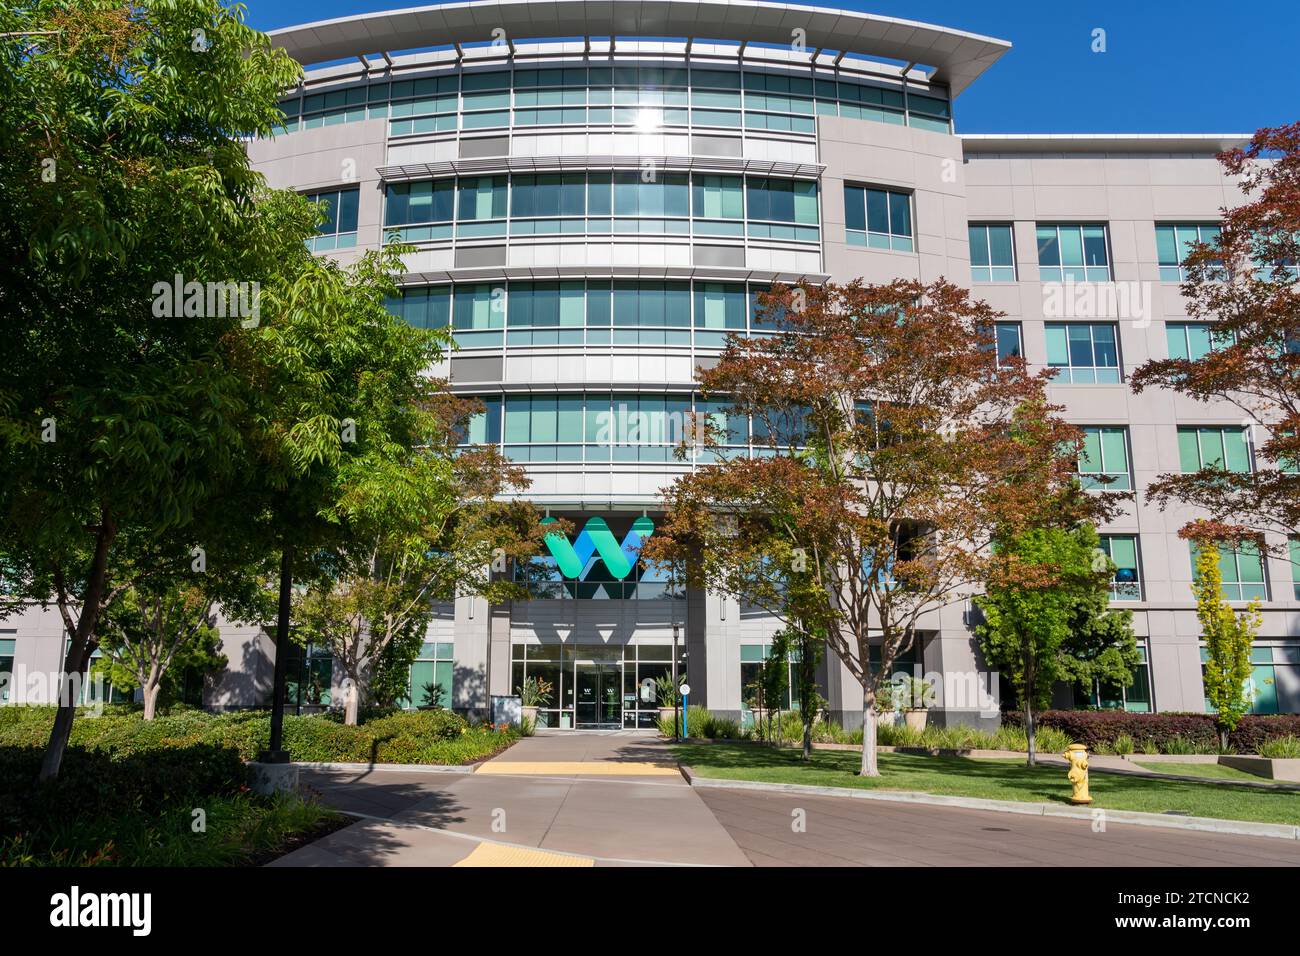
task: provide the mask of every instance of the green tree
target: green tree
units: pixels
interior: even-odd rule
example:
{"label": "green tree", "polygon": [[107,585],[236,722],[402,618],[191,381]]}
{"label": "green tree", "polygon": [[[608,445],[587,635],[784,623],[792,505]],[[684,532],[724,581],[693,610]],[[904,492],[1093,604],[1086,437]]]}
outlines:
{"label": "green tree", "polygon": [[974,599],[984,618],[975,630],[986,663],[1002,673],[1015,689],[1028,737],[1027,764],[1036,764],[1036,713],[1049,705],[1053,686],[1059,682],[1090,684],[1097,679],[1127,687],[1139,659],[1131,626],[1131,611],[1108,610],[1108,592],[1114,566],[1099,549],[1097,532],[1089,523],[1072,527],[1032,527],[998,541],[997,558],[984,594]]}
{"label": "green tree", "polygon": [[0,615],[34,604],[56,605],[69,638],[60,704],[41,771],[42,780],[57,776],[75,714],[75,684],[84,679],[102,614],[134,584],[168,567],[176,552],[166,541],[185,532],[235,479],[249,388],[239,373],[247,314],[226,306],[173,317],[160,314],[159,282],[264,282],[311,222],[310,209],[260,203],[260,178],[251,171],[241,136],[269,135],[282,120],[276,97],[297,82],[301,68],[243,21],[243,11],[212,0],[149,0],[127,5],[107,0],[35,0],[0,9],[0,243],[11,252],[0,258],[0,305],[10,328],[0,380],[0,563],[11,586],[1,600]]}
{"label": "green tree", "polygon": [[1223,594],[1219,547],[1212,540],[1197,541],[1196,576],[1193,587],[1197,602],[1197,612],[1207,653],[1204,665],[1204,680],[1207,698],[1213,708],[1222,746],[1226,748],[1228,735],[1250,709],[1252,701],[1247,689],[1252,672],[1251,649],[1261,618],[1258,601],[1252,601],[1244,614],[1235,614]]}

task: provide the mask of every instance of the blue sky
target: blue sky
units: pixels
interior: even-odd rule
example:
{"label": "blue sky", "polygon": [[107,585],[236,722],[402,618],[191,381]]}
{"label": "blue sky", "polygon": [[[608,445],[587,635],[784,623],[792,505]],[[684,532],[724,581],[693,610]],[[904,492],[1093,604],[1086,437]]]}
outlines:
{"label": "blue sky", "polygon": [[[958,99],[955,108],[958,132],[1241,132],[1300,120],[1300,0],[1249,0],[1234,3],[1204,0],[1130,0],[1123,2],[994,0],[846,0],[821,4],[934,23],[1009,40],[1014,47]],[[365,12],[423,5],[395,0],[247,0],[250,24],[262,30]],[[1097,27],[1106,31],[1106,53],[1094,53],[1092,33]]]}

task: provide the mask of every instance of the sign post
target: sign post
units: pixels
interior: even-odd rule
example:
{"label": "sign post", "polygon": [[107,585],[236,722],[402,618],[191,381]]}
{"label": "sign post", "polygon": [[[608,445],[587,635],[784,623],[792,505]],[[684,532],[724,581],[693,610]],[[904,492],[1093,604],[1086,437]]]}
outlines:
{"label": "sign post", "polygon": [[690,687],[688,683],[683,683],[680,688],[682,705],[683,738],[689,738],[688,713],[688,699],[690,691]]}

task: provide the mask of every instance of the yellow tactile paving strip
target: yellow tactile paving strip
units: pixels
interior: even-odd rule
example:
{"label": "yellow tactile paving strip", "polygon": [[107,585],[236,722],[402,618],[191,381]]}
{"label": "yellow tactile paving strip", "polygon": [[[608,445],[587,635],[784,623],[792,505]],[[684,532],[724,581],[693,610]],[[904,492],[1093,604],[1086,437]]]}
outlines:
{"label": "yellow tactile paving strip", "polygon": [[479,766],[475,773],[482,774],[557,775],[562,776],[665,776],[682,777],[676,766],[660,763],[623,761],[551,761],[541,762],[492,760]]}
{"label": "yellow tactile paving strip", "polygon": [[468,856],[453,865],[456,867],[594,867],[594,860],[590,858],[485,842],[479,843]]}

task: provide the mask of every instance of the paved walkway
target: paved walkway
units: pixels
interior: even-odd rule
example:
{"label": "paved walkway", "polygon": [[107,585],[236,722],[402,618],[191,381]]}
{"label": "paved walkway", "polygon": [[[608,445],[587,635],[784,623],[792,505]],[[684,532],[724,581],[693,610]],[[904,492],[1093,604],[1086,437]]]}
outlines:
{"label": "paved walkway", "polygon": [[368,818],[284,857],[272,865],[292,866],[377,865],[748,865],[748,859],[675,767],[665,743],[650,735],[616,731],[601,733],[572,733],[526,738],[472,774],[419,774],[407,772],[304,772],[303,778],[332,805]]}
{"label": "paved walkway", "polygon": [[985,811],[727,789],[692,790],[676,770],[666,743],[643,732],[554,732],[523,740],[473,773],[419,773],[404,771],[304,771],[302,779],[332,805],[363,817],[358,822],[274,862],[276,866],[374,866],[845,865],[870,866],[990,865],[1065,866],[1300,865],[1300,841],[1169,830],[1111,823],[1103,834],[1093,832],[1089,821],[1025,816]]}

